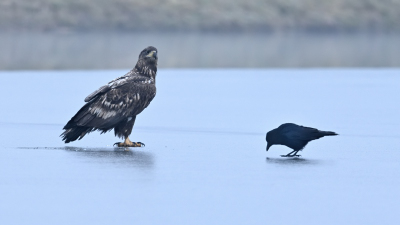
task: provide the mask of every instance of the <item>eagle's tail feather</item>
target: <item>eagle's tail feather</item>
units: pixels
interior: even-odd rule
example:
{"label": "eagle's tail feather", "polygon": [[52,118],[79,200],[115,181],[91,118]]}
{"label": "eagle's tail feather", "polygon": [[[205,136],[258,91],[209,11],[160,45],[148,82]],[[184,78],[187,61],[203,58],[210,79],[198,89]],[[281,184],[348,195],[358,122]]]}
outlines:
{"label": "eagle's tail feather", "polygon": [[79,140],[83,138],[86,134],[91,132],[92,130],[93,132],[93,128],[90,127],[76,126],[68,129],[67,129],[60,135],[65,143],[68,143],[76,140],[79,139]]}

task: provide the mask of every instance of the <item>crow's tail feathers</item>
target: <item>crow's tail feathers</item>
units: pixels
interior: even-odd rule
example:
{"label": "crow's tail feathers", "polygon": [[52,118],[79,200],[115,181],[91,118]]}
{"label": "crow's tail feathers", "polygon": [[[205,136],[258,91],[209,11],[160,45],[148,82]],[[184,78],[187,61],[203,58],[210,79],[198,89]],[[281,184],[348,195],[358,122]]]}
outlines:
{"label": "crow's tail feathers", "polygon": [[337,133],[329,131],[320,131],[320,134],[324,136],[332,136],[339,135]]}
{"label": "crow's tail feathers", "polygon": [[88,127],[76,126],[71,128],[65,129],[65,131],[59,136],[61,136],[63,141],[66,143],[68,143],[76,140],[79,139],[79,140],[83,138],[84,136],[94,130],[92,129],[94,128]]}

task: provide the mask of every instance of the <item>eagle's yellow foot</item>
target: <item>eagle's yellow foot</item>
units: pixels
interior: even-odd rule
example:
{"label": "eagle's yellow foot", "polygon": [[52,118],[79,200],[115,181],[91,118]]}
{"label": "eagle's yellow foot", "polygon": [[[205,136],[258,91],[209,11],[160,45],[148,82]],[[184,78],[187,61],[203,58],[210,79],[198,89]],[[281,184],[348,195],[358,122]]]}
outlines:
{"label": "eagle's yellow foot", "polygon": [[145,146],[145,144],[141,142],[132,142],[128,143],[122,142],[118,142],[114,144],[114,146],[117,145],[119,147],[141,147]]}
{"label": "eagle's yellow foot", "polygon": [[118,142],[114,144],[114,146],[117,145],[119,147],[140,147],[145,146],[145,144],[140,142],[131,142],[128,137],[127,137],[124,142]]}

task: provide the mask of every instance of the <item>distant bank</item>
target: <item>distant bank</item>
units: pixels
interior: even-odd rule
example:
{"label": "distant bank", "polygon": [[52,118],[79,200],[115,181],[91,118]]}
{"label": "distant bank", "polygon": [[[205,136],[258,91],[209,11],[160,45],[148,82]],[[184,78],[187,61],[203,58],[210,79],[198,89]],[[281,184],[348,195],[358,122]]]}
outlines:
{"label": "distant bank", "polygon": [[400,31],[400,0],[331,0],[327,1],[315,0],[193,0],[103,0],[70,0],[66,1],[56,0],[2,0],[0,4],[0,30],[7,31],[117,31],[127,32],[154,31],[211,31],[215,32],[238,31],[284,31],[291,30],[328,32],[335,31]]}
{"label": "distant bank", "polygon": [[151,44],[159,49],[159,68],[287,68],[334,67],[400,67],[400,35],[387,33],[321,33],[317,34],[303,33],[253,33],[239,32],[235,33],[171,32],[99,32],[79,33],[25,32],[8,32],[0,34],[0,70],[71,70],[88,69],[129,69],[133,67],[137,60],[140,51]]}

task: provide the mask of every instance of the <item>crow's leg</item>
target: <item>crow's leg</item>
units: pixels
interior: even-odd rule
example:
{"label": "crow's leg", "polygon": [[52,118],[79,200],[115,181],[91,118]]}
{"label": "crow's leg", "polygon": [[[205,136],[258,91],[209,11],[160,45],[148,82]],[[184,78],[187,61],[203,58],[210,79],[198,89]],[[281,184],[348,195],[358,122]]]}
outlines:
{"label": "crow's leg", "polygon": [[295,157],[300,157],[302,155],[298,155],[296,154],[300,151],[298,150],[291,156],[293,157],[297,156]]}
{"label": "crow's leg", "polygon": [[140,147],[145,146],[145,144],[140,142],[134,142],[130,141],[129,137],[126,137],[125,141],[123,142],[118,142],[114,144],[114,146],[117,145],[119,147]]}
{"label": "crow's leg", "polygon": [[294,152],[297,152],[295,154],[298,152],[295,150],[294,150],[286,155],[281,155],[281,157],[293,157],[294,155],[290,155]]}

